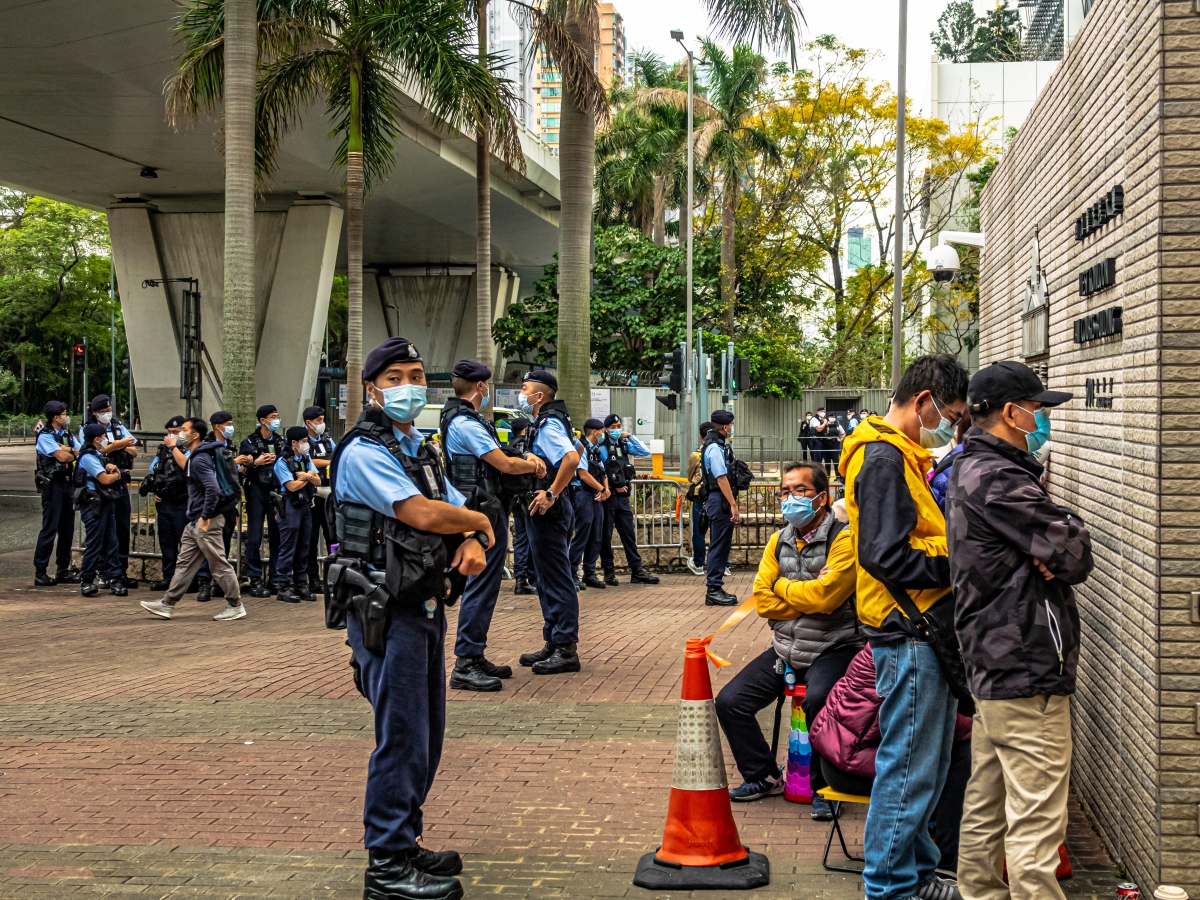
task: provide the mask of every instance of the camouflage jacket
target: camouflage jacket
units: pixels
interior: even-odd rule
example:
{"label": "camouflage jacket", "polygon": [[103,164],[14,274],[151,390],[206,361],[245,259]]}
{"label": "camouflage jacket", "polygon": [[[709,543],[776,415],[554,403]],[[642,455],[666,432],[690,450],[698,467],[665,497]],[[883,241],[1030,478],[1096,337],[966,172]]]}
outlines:
{"label": "camouflage jacket", "polygon": [[[1077,514],[1054,503],[1040,482],[1043,469],[1032,455],[978,428],[970,428],[948,483],[946,513],[950,568],[955,600],[955,623],[973,695],[982,699],[1012,699],[1044,695],[1069,695],[1075,692],[1080,639],[1079,616],[1071,585],[1083,582],[1094,567],[1089,532]],[[1031,560],[1036,557],[1056,576],[1048,582]]]}

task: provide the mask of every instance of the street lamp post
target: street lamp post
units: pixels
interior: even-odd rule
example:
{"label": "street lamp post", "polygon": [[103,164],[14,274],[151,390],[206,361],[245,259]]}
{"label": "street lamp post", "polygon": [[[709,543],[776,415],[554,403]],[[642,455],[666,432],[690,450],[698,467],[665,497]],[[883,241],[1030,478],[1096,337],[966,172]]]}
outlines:
{"label": "street lamp post", "polygon": [[904,149],[905,141],[906,66],[907,34],[907,0],[899,0],[899,29],[897,97],[897,119],[895,229],[893,302],[892,368],[891,379],[893,393],[898,387],[902,370],[903,336],[903,261],[905,225]]}
{"label": "street lamp post", "polygon": [[695,424],[692,420],[694,407],[693,336],[693,225],[692,218],[694,185],[693,142],[694,56],[683,42],[684,35],[681,30],[671,30],[670,35],[686,53],[688,59],[687,118],[686,132],[687,146],[687,192],[686,211],[681,211],[680,220],[681,228],[686,218],[687,235],[686,256],[686,318],[684,400],[681,412],[680,476],[686,475],[687,463],[696,431]]}

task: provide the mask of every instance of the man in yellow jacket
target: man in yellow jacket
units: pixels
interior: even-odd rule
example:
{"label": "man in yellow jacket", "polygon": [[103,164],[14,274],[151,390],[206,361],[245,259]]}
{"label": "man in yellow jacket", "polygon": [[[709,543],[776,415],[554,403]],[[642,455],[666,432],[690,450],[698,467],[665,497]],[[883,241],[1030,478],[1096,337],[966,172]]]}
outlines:
{"label": "man in yellow jacket", "polygon": [[943,354],[920,357],[904,372],[885,417],[870,417],[846,437],[840,464],[851,531],[859,564],[856,588],[858,616],[871,647],[876,671],[876,689],[882,700],[878,719],[882,738],[876,758],[876,774],[864,834],[864,883],[869,900],[960,900],[956,886],[938,880],[935,871],[941,855],[929,835],[928,824],[947,776],[957,705],[933,648],[922,641],[891,591],[906,591],[916,608],[952,628],[952,597],[945,520],[926,481],[934,459],[931,450],[949,443],[965,407],[969,374],[953,355]]}

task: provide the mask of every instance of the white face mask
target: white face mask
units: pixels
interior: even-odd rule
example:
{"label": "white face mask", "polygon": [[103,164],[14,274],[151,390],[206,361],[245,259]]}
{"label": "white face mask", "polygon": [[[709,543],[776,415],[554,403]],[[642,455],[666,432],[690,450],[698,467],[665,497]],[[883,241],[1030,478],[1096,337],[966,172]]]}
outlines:
{"label": "white face mask", "polygon": [[310,449],[310,445],[308,441],[302,441],[297,444],[296,451],[297,454],[302,456],[308,454]]}
{"label": "white face mask", "polygon": [[229,424],[224,426],[223,433],[226,439],[232,439],[234,435],[234,424]]}
{"label": "white face mask", "polygon": [[317,423],[313,425],[313,430],[318,437],[324,434],[326,428],[325,423]]}
{"label": "white face mask", "polygon": [[96,414],[97,421],[102,424],[107,425],[111,422],[113,416],[113,412],[104,412]]}

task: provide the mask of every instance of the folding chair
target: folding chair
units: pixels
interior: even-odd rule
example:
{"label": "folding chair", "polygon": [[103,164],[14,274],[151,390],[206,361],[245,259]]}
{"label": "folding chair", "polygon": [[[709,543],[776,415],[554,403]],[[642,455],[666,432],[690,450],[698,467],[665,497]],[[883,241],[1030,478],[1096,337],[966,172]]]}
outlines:
{"label": "folding chair", "polygon": [[847,860],[861,863],[865,862],[863,858],[854,856],[850,853],[840,826],[841,803],[855,803],[869,805],[870,797],[866,796],[840,793],[829,786],[818,790],[819,794],[831,803],[833,817],[831,821],[821,865],[827,870],[858,875],[862,874],[862,867],[854,868],[829,863],[828,859],[834,834],[837,834],[843,855]]}

